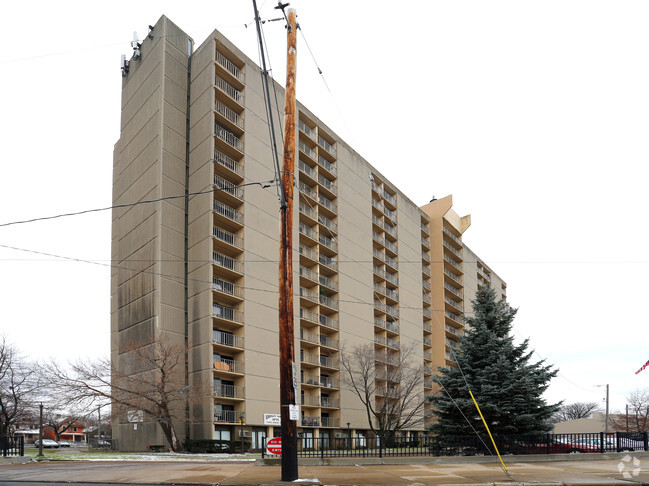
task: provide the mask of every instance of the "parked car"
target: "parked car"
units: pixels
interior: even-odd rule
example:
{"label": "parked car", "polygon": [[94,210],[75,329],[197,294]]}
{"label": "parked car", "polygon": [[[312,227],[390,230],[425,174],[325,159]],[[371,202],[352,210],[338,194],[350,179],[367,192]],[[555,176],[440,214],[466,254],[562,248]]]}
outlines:
{"label": "parked car", "polygon": [[[50,439],[43,439],[42,442],[42,447],[45,448],[59,448],[59,444],[55,441]],[[35,447],[40,447],[40,442],[41,441],[37,440],[34,443]]]}
{"label": "parked car", "polygon": [[547,442],[540,442],[532,444],[528,443],[524,443],[516,446],[514,453],[523,454],[551,454],[574,453],[591,453],[600,452],[600,447],[589,443],[567,443],[566,441],[554,440]]}
{"label": "parked car", "polygon": [[58,441],[59,447],[71,447],[71,446],[70,442],[64,441]]}

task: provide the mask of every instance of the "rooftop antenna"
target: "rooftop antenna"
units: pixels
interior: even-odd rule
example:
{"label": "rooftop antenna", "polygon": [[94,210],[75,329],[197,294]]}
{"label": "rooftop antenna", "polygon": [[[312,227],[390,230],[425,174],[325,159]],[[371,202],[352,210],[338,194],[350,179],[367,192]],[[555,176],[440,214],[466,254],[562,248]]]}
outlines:
{"label": "rooftop antenna", "polygon": [[123,53],[121,56],[121,65],[122,77],[126,77],[128,75],[129,69],[129,64],[130,64],[128,60],[126,60],[126,57]]}
{"label": "rooftop antenna", "polygon": [[133,60],[139,60],[141,57],[141,50],[140,52],[141,43],[139,43],[136,30],[133,33],[133,39],[131,42],[131,46],[134,50],[133,55]]}

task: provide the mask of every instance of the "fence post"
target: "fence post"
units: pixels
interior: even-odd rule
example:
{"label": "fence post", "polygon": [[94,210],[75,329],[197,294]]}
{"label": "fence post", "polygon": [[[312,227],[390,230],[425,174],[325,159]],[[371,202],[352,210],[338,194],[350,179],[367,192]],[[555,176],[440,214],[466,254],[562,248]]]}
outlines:
{"label": "fence post", "polygon": [[649,435],[647,431],[643,431],[643,434],[644,450],[647,451],[649,450],[649,443],[648,445],[649,439]]}
{"label": "fence post", "polygon": [[322,437],[319,437],[318,439],[320,447],[321,457],[322,458],[324,458],[324,441]]}
{"label": "fence post", "polygon": [[547,433],[546,436],[546,454],[550,454],[551,446],[551,438],[549,433]]}
{"label": "fence post", "polygon": [[262,447],[261,456],[262,460],[265,456],[266,442],[266,437],[262,437]]}
{"label": "fence post", "polygon": [[383,456],[382,451],[383,453],[383,441],[381,437],[379,436],[378,435],[379,441],[379,457],[382,458]]}
{"label": "fence post", "polygon": [[599,433],[600,437],[600,453],[603,453],[604,451],[604,440],[605,440],[604,436],[604,432],[601,432]]}

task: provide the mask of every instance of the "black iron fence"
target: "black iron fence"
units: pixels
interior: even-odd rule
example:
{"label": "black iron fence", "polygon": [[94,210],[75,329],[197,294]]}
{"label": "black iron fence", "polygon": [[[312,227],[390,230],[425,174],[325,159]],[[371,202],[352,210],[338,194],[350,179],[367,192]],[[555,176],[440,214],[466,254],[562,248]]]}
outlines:
{"label": "black iron fence", "polygon": [[[422,436],[407,437],[398,436],[383,440],[378,437],[368,437],[358,436],[350,438],[344,437],[337,438],[321,437],[317,438],[307,437],[298,437],[298,457],[377,457],[400,456],[454,456],[495,455],[496,452],[488,436]],[[648,432],[636,433],[615,432],[617,433],[601,433],[562,434],[546,434],[530,436],[493,436],[500,455],[521,454],[603,453],[609,452],[649,451]],[[263,440],[262,456],[275,457],[266,451],[266,439]]]}
{"label": "black iron fence", "polygon": [[8,437],[4,436],[0,436],[0,452],[2,457],[13,456],[24,456],[24,437],[22,436]]}

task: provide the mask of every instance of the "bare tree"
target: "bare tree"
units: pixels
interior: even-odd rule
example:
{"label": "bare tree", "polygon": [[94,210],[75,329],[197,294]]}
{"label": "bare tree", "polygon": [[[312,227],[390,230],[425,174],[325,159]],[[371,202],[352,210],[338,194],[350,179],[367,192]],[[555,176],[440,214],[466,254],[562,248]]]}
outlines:
{"label": "bare tree", "polygon": [[553,423],[561,422],[578,419],[591,417],[595,413],[602,412],[601,406],[596,402],[577,402],[570,404],[562,405],[557,412],[553,415],[552,420]]}
{"label": "bare tree", "polygon": [[609,424],[614,430],[621,431],[628,431],[639,432],[649,430],[649,388],[637,389],[633,391],[626,397],[628,404],[628,416],[626,410],[622,412],[617,412],[609,416]]}
{"label": "bare tree", "polygon": [[342,349],[340,362],[342,374],[341,382],[356,394],[365,407],[369,426],[375,434],[388,442],[399,431],[412,426],[421,421],[425,400],[423,385],[424,369],[423,364],[418,366],[414,362],[414,353],[415,345],[402,346],[398,353],[378,352],[372,343],[354,346],[351,350]]}
{"label": "bare tree", "polygon": [[16,424],[22,420],[32,416],[31,407],[35,404],[36,394],[39,390],[40,386],[35,364],[24,359],[13,345],[7,342],[5,336],[0,336],[0,436],[9,435]]}
{"label": "bare tree", "polygon": [[55,363],[49,364],[52,388],[66,395],[71,405],[95,406],[111,401],[113,416],[123,416],[141,414],[144,420],[151,420],[159,424],[172,450],[179,451],[182,447],[175,430],[174,423],[184,418],[189,402],[200,395],[194,387],[187,387],[185,380],[185,346],[170,344],[166,339],[157,339],[154,343],[144,346],[126,346],[129,361],[122,367],[115,366],[107,359],[101,359],[91,362],[76,361],[68,370]]}

